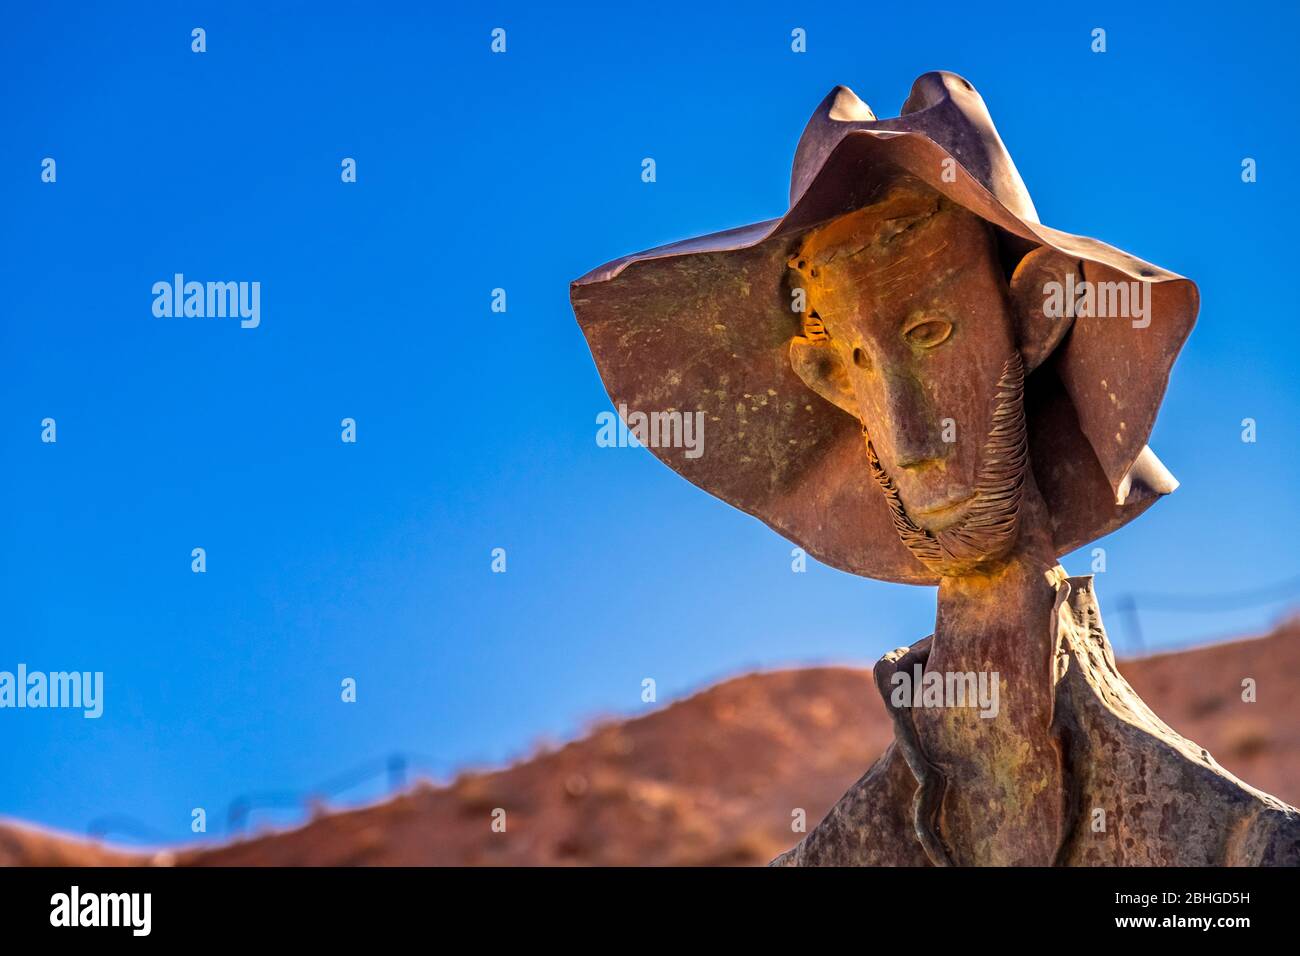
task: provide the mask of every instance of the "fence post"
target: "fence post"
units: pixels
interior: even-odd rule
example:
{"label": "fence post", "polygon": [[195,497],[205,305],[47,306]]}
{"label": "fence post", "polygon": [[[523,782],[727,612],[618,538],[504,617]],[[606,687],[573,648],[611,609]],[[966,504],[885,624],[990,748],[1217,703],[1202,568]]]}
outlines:
{"label": "fence post", "polygon": [[407,760],[403,754],[397,753],[390,755],[388,760],[389,792],[399,791],[405,787]]}
{"label": "fence post", "polygon": [[1136,600],[1132,594],[1124,594],[1117,599],[1117,607],[1124,619],[1127,636],[1132,649],[1140,652],[1145,649]]}

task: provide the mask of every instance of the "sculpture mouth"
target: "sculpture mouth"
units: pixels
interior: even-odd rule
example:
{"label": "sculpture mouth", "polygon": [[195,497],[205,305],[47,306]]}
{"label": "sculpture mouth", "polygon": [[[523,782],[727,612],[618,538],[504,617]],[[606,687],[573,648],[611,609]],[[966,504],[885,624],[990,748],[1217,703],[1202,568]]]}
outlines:
{"label": "sculpture mouth", "polygon": [[956,522],[959,518],[963,509],[976,497],[976,491],[970,491],[936,504],[917,509],[907,509],[917,519],[924,522],[931,530],[940,530]]}

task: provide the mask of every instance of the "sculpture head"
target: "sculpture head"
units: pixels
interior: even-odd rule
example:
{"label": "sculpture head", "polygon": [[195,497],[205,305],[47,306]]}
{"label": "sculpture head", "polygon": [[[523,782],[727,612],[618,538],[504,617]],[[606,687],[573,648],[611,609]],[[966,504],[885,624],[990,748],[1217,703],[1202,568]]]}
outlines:
{"label": "sculpture head", "polygon": [[[1029,485],[1041,491],[1052,546],[1058,556],[1122,525],[1177,485],[1146,445],[1172,364],[1195,319],[1197,296],[1194,284],[1101,243],[1043,226],[977,92],[961,77],[936,72],[919,78],[899,118],[882,121],[842,86],[831,92],[810,121],[796,152],[789,210],[782,218],[656,249],[601,266],[573,284],[572,302],[615,405],[642,410],[700,410],[706,417],[705,455],[692,461],[666,447],[651,450],[686,478],[762,520],[821,560],[855,574],[926,584],[992,564],[1015,545]],[[1045,308],[1048,285],[1072,282],[1131,284],[1149,298],[1150,312],[1142,325],[1117,317],[1052,317]]]}
{"label": "sculpture head", "polygon": [[880,200],[807,232],[788,263],[791,286],[803,291],[802,327],[789,346],[792,366],[806,386],[860,421],[866,441],[864,462],[884,491],[902,540],[922,563],[939,574],[958,574],[1003,557],[1016,542],[1020,498],[1028,461],[1021,341],[1035,358],[1058,330],[1046,316],[1013,316],[1014,301],[994,235],[983,220],[912,178],[894,183]]}

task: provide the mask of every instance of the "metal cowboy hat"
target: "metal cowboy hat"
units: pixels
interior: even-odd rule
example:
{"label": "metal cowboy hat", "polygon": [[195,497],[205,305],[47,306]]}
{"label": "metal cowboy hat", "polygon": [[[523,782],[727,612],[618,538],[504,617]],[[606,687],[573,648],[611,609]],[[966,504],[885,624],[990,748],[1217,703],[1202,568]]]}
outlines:
{"label": "metal cowboy hat", "polygon": [[938,580],[898,539],[884,498],[867,468],[860,422],[809,389],[790,365],[790,341],[801,333],[801,317],[792,308],[785,267],[803,232],[873,202],[887,184],[905,176],[922,183],[991,224],[1009,276],[1012,306],[1019,295],[1043,300],[1042,273],[1050,261],[1067,262],[1090,284],[1122,283],[1149,296],[1144,324],[1112,316],[1063,317],[1039,354],[1027,355],[1026,411],[1034,476],[1052,515],[1053,538],[1058,557],[1126,524],[1178,484],[1146,445],[1175,359],[1194,323],[1199,299],[1194,283],[1100,242],[1044,226],[979,94],[961,76],[934,71],[917,79],[899,117],[880,121],[848,88],[838,87],[823,100],[802,134],[794,158],[789,211],[776,219],[651,249],[605,264],[572,283],[571,302],[614,404],[641,411],[704,412],[704,454],[689,458],[680,448],[653,447],[654,454],[691,482],[761,520],[823,562],[854,574],[904,583],[933,584]]}

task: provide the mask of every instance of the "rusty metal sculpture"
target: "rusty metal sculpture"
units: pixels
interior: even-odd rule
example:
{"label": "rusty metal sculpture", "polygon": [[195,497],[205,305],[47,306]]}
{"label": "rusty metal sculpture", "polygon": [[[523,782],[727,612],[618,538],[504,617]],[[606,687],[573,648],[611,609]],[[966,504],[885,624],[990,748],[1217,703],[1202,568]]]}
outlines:
{"label": "rusty metal sculpture", "polygon": [[[1300,811],[1243,784],[1154,716],[1118,673],[1089,577],[1067,577],[1056,559],[1133,519],[1177,484],[1146,444],[1175,359],[1194,323],[1199,297],[1193,283],[1107,245],[1043,226],[978,92],[954,73],[928,73],[917,80],[899,118],[881,121],[847,88],[833,90],[808,123],[795,154],[789,210],[783,217],[615,260],[573,283],[572,302],[611,397],[623,407],[704,411],[708,453],[693,457],[659,446],[654,453],[687,479],[758,518],[829,565],[864,576],[939,587],[935,634],[878,662],[875,679],[894,719],[895,743],[781,864],[1027,865],[1290,864],[1300,863]],[[976,676],[993,679],[997,708],[970,707]]]}

